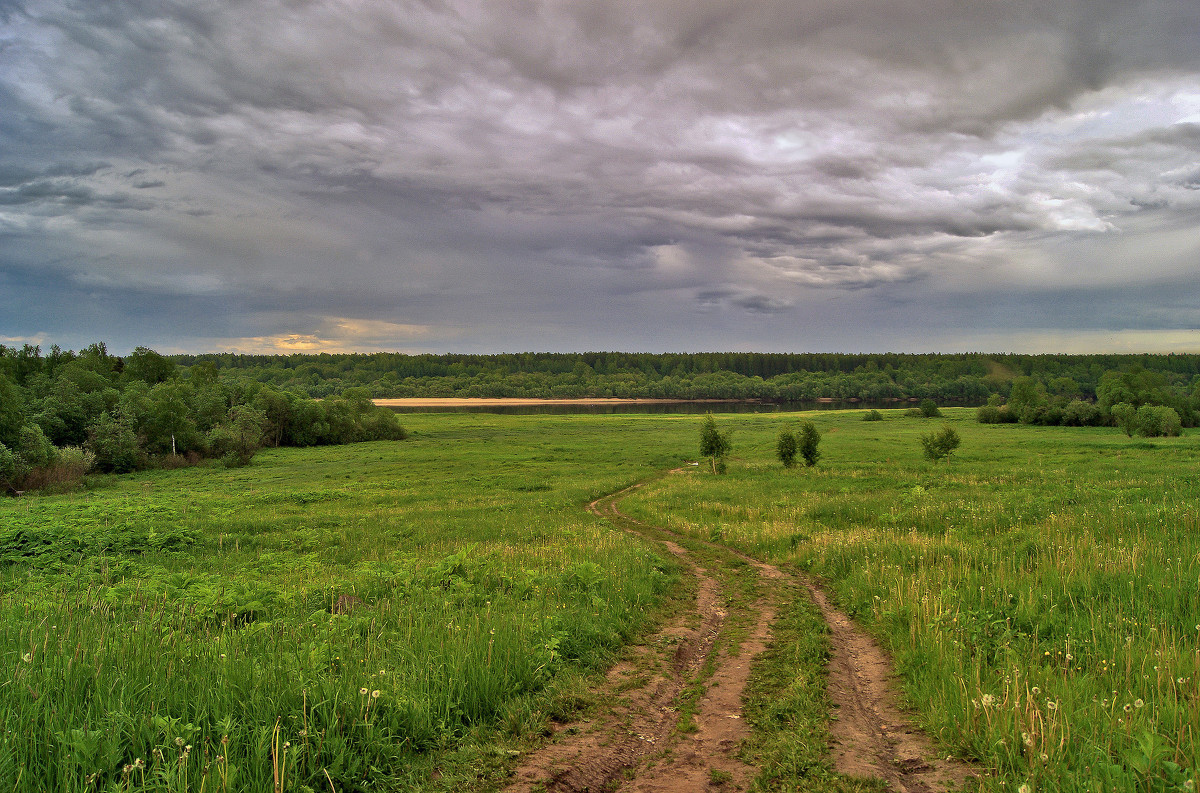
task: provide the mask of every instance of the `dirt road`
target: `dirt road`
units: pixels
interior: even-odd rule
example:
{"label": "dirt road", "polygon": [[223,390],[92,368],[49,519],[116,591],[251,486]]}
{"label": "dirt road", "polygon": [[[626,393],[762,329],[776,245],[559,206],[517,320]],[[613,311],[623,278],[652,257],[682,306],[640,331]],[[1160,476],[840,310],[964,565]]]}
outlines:
{"label": "dirt road", "polygon": [[[696,577],[694,607],[676,617],[607,674],[601,700],[611,704],[589,721],[561,728],[552,742],[529,756],[515,772],[512,793],[608,791],[612,790],[663,793],[746,790],[759,770],[739,759],[739,749],[752,734],[742,715],[742,698],[754,658],[767,647],[780,599],[806,591],[820,609],[830,629],[829,696],[835,706],[830,725],[832,765],[840,775],[880,780],[899,793],[960,789],[974,771],[966,765],[937,758],[927,737],[913,726],[898,706],[890,661],[870,637],[834,607],[816,583],[716,545],[686,540],[658,527],[645,526],[620,513],[618,504],[635,486],[594,501],[588,508],[620,528],[660,543]],[[704,563],[711,567],[732,555],[750,564],[759,574],[758,598],[728,598],[720,583],[730,578],[703,566],[684,545],[723,553],[704,553]]]}

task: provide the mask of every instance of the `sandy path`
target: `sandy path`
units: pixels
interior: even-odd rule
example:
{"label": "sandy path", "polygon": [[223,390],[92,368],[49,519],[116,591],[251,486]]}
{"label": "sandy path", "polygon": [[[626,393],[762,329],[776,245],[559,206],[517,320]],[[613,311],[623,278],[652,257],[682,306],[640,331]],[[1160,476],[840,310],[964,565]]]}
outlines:
{"label": "sandy path", "polygon": [[[751,734],[742,717],[742,697],[754,658],[768,646],[778,597],[797,591],[791,584],[798,583],[819,607],[830,629],[831,654],[828,692],[835,708],[830,721],[835,769],[848,776],[881,779],[899,793],[957,790],[976,772],[964,763],[937,758],[929,738],[911,724],[898,705],[894,673],[889,659],[868,635],[832,605],[823,591],[812,581],[733,551],[758,570],[767,593],[738,616],[751,628],[733,655],[715,649],[728,619],[718,581],[691,559],[682,545],[660,537],[678,536],[664,529],[647,527],[618,512],[618,501],[640,484],[594,501],[588,508],[623,529],[659,542],[688,567],[698,582],[694,610],[679,616],[607,674],[602,698],[613,705],[589,722],[559,731],[558,739],[530,755],[514,774],[513,793],[615,790],[645,793],[687,793],[706,790],[746,790],[758,770],[738,760],[737,750]],[[706,686],[696,705],[694,732],[680,733],[675,705],[687,687],[699,682]],[[716,651],[715,666],[707,663]]]}
{"label": "sandy path", "polygon": [[486,407],[509,406],[564,405],[610,405],[633,404],[721,404],[748,401],[746,400],[716,399],[686,400],[682,399],[634,398],[576,398],[550,399],[528,398],[383,398],[372,400],[375,405],[386,407],[456,407],[473,406]]}

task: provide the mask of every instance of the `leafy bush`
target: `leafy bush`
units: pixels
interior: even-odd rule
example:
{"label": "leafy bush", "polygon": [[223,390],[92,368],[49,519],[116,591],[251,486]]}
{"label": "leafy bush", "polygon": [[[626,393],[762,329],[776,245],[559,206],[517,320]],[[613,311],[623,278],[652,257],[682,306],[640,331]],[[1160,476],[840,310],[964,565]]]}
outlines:
{"label": "leafy bush", "polygon": [[926,418],[932,418],[941,416],[938,406],[934,400],[930,399],[924,399],[919,404],[918,408],[920,411],[922,416]]}
{"label": "leafy bush", "polygon": [[17,484],[17,475],[19,460],[6,445],[0,442],[0,484],[6,489],[15,489]]}
{"label": "leafy bush", "polygon": [[961,441],[956,431],[948,425],[944,425],[940,431],[921,436],[920,440],[926,457],[935,463],[939,460],[944,458],[949,462],[950,455],[957,449]]}
{"label": "leafy bush", "polygon": [[984,424],[999,424],[1002,420],[1000,407],[993,405],[985,405],[979,407],[976,412],[977,422]]}
{"label": "leafy bush", "polygon": [[1125,431],[1126,435],[1131,437],[1137,428],[1137,409],[1131,404],[1127,402],[1122,402],[1113,405],[1109,411],[1116,425]]}
{"label": "leafy bush", "polygon": [[1138,434],[1147,437],[1172,437],[1181,435],[1181,420],[1179,414],[1172,408],[1164,406],[1150,405],[1144,405],[1137,409],[1135,416],[1135,427]]}
{"label": "leafy bush", "polygon": [[57,450],[54,462],[30,469],[23,479],[21,486],[28,490],[59,489],[66,489],[75,485],[90,471],[95,467],[95,455],[79,447],[68,446]]}
{"label": "leafy bush", "polygon": [[801,426],[801,432],[799,440],[800,452],[804,459],[806,466],[812,467],[817,463],[821,455],[817,448],[820,440],[820,435],[812,421],[805,421]]}
{"label": "leafy bush", "polygon": [[883,421],[883,414],[878,410],[870,410],[863,415],[862,420],[865,421]]}
{"label": "leafy bush", "polygon": [[778,458],[785,468],[792,468],[795,464],[795,459],[798,452],[798,441],[796,435],[789,426],[781,429],[778,435],[776,449]]}
{"label": "leafy bush", "polygon": [[1068,426],[1097,426],[1102,423],[1103,415],[1097,406],[1093,403],[1075,399],[1068,403],[1062,411],[1061,424]]}

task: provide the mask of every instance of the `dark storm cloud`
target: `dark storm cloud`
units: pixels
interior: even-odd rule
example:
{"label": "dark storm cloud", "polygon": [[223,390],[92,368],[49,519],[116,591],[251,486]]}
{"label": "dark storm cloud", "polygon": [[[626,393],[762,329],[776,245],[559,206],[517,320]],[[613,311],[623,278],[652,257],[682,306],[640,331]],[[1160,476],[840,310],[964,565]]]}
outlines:
{"label": "dark storm cloud", "polygon": [[[1192,0],[981,3],[843,0],[596,2],[171,1],[0,0],[0,241],[0,272],[17,267],[78,288],[102,288],[113,310],[152,313],[197,306],[169,344],[271,346],[273,339],[338,348],[361,344],[442,349],[733,346],[786,348],[806,339],[844,348],[826,328],[841,320],[857,328],[844,345],[893,347],[905,318],[880,306],[915,306],[911,328],[933,310],[970,323],[949,304],[1040,305],[1038,298],[1077,284],[1090,301],[1110,301],[1134,328],[1179,326],[1152,303],[1171,293],[1127,291],[1129,250],[1139,250],[1139,277],[1163,285],[1186,283],[1197,246],[1200,49],[1194,45],[1200,10]],[[48,333],[53,302],[38,292],[46,310],[4,315],[0,335]],[[1063,333],[1104,311],[1032,312]],[[120,292],[161,298],[122,301]]]}

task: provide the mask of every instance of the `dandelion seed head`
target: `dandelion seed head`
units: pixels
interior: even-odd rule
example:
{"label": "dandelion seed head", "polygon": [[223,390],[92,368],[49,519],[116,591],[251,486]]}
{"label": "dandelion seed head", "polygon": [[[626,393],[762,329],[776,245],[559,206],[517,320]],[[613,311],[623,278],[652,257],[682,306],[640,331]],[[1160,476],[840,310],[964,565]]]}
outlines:
{"label": "dandelion seed head", "polygon": [[381,691],[377,689],[372,691],[370,695],[372,699],[377,699],[380,695]]}
{"label": "dandelion seed head", "polygon": [[1133,704],[1135,708],[1139,709],[1143,707],[1145,703],[1141,698],[1137,698]]}

